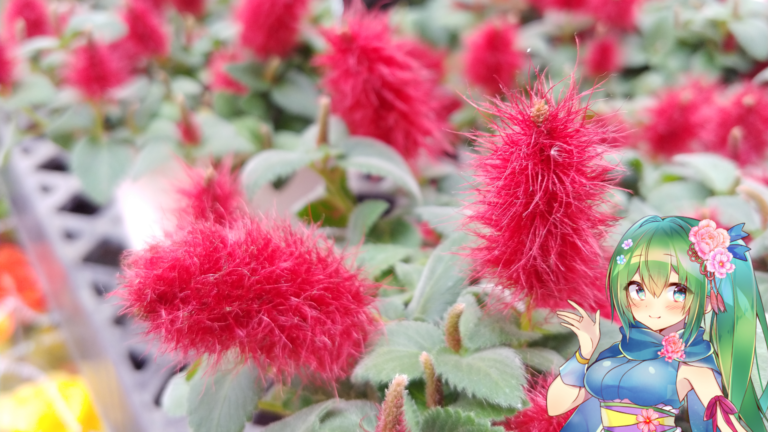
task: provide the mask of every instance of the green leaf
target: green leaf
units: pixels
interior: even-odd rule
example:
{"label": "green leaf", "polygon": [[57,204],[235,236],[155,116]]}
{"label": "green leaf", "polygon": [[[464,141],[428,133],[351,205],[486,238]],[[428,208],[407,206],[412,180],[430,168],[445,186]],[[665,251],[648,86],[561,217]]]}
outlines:
{"label": "green leaf", "polygon": [[213,107],[215,112],[223,117],[228,118],[235,117],[240,114],[241,110],[240,102],[243,97],[227,92],[215,92],[213,95]]}
{"label": "green leaf", "polygon": [[353,136],[338,144],[344,152],[344,156],[339,162],[340,166],[349,169],[356,169],[368,174],[378,175],[390,178],[397,184],[411,194],[417,201],[421,201],[421,192],[419,185],[407,163],[397,151],[381,141],[367,137]]}
{"label": "green leaf", "polygon": [[356,260],[356,265],[363,268],[365,272],[371,277],[376,277],[389,268],[393,267],[396,263],[404,260],[411,256],[414,252],[412,248],[395,245],[381,244],[365,244],[360,247]]}
{"label": "green leaf", "polygon": [[30,73],[20,80],[18,86],[11,97],[7,100],[6,107],[10,110],[18,110],[26,108],[30,108],[37,105],[44,105],[53,101],[57,93],[57,89],[48,77],[42,74],[36,73]]}
{"label": "green leaf", "polygon": [[435,408],[427,411],[422,417],[422,423],[420,432],[504,432],[503,427],[492,427],[488,420],[476,418],[472,414],[449,408]]}
{"label": "green leaf", "polygon": [[247,196],[252,197],[262,186],[280,179],[288,177],[300,169],[309,165],[321,159],[325,155],[320,151],[306,152],[297,152],[275,149],[268,149],[258,153],[249,159],[242,168],[241,175],[241,181]]}
{"label": "green leaf", "polygon": [[506,407],[521,408],[525,400],[523,389],[526,382],[525,370],[519,356],[512,348],[498,347],[462,356],[454,352],[449,348],[442,348],[433,355],[436,372],[449,384],[473,397],[481,398],[497,405]]}
{"label": "green leaf", "polygon": [[378,410],[377,405],[370,401],[356,400],[348,401],[344,400],[340,400],[337,404],[327,411],[317,432],[360,432],[364,429],[372,432],[376,429]]}
{"label": "green leaf", "polygon": [[[307,147],[303,146],[302,138],[300,134],[295,132],[281,130],[274,133],[273,138],[273,144],[274,148],[282,150],[295,151],[301,150],[302,151],[307,149]],[[313,149],[317,146],[313,144],[309,149]]]}
{"label": "green leaf", "polygon": [[745,223],[745,230],[750,231],[760,227],[759,214],[744,197],[737,195],[727,195],[725,196],[715,196],[707,198],[705,204],[707,209],[717,214],[718,221],[727,227],[730,227],[741,223]]}
{"label": "green leaf", "polygon": [[496,313],[484,312],[479,306],[475,297],[470,294],[464,294],[459,298],[458,303],[463,303],[465,307],[459,322],[459,327],[463,345],[471,350],[477,350],[504,345],[518,345],[524,342],[532,341],[541,337],[541,333],[523,331],[512,321],[511,317]]}
{"label": "green leaf", "polygon": [[189,425],[193,432],[241,432],[253,413],[263,390],[260,386],[261,380],[257,369],[249,367],[243,367],[235,369],[218,371],[212,376],[202,373],[196,374],[189,384],[188,417]]}
{"label": "green leaf", "polygon": [[410,429],[412,431],[420,431],[422,422],[421,416],[421,412],[410,393],[406,391],[404,395],[404,409],[406,424]]}
{"label": "green leaf", "polygon": [[716,154],[702,153],[691,153],[689,154],[678,154],[673,157],[673,161],[682,165],[687,166],[693,169],[701,180],[703,184],[709,188],[717,194],[731,194],[738,183],[739,177],[739,173],[737,165],[731,160]]}
{"label": "green leaf", "polygon": [[368,232],[372,227],[387,210],[390,204],[387,201],[373,199],[364,201],[356,206],[350,215],[347,230],[347,245],[357,245],[361,243]]}
{"label": "green leaf", "polygon": [[153,120],[159,111],[166,94],[165,86],[160,82],[152,82],[147,91],[138,101],[138,108],[134,115],[134,122],[139,129],[142,129],[148,126]]}
{"label": "green leaf", "polygon": [[173,158],[180,155],[180,149],[176,145],[157,142],[142,148],[134,161],[129,174],[130,178],[139,178],[148,173],[158,168],[164,164],[173,160]]}
{"label": "green leaf", "polygon": [[565,359],[558,353],[550,349],[539,347],[535,347],[531,348],[519,348],[517,351],[521,359],[525,364],[538,371],[543,372],[548,372],[563,365],[565,363]]}
{"label": "green leaf", "polygon": [[263,75],[263,71],[261,67],[254,62],[247,62],[243,63],[236,63],[230,64],[225,67],[226,72],[235,80],[239,82],[253,91],[260,92],[268,90],[270,86],[262,77]]}
{"label": "green leaf", "polygon": [[174,78],[171,83],[172,90],[176,94],[181,94],[188,98],[193,97],[199,96],[203,92],[204,88],[202,84],[197,80],[193,78],[186,76],[182,75]]}
{"label": "green leaf", "polygon": [[696,211],[704,204],[705,199],[711,195],[710,190],[699,182],[689,181],[675,181],[673,182],[665,183],[651,191],[647,197],[647,203],[653,208],[659,211],[661,215],[679,214],[683,214]]}
{"label": "green leaf", "polygon": [[88,30],[92,33],[95,39],[105,43],[112,42],[118,40],[127,34],[128,30],[124,21],[120,16],[112,12],[90,10],[84,13],[79,13],[71,17],[68,22],[65,34],[70,35]]}
{"label": "green leaf", "polygon": [[313,405],[295,413],[288,417],[277,422],[271,424],[266,427],[263,432],[316,432],[320,424],[320,420],[323,415],[339,403],[335,398],[324,402]]}
{"label": "green leaf", "polygon": [[18,48],[17,53],[20,57],[29,58],[42,51],[56,49],[62,44],[58,38],[51,36],[38,36],[36,37],[30,38],[23,41]]}
{"label": "green leaf", "polygon": [[128,173],[133,156],[131,149],[125,145],[113,142],[95,143],[87,138],[77,143],[72,152],[72,166],[74,174],[78,177],[82,184],[85,194],[99,204],[105,204],[111,199],[113,192],[120,182]]}
{"label": "green leaf", "polygon": [[413,264],[399,262],[395,264],[394,270],[398,280],[404,284],[407,289],[414,290],[417,286],[419,281],[424,270],[424,266]]}
{"label": "green leaf", "polygon": [[456,232],[460,225],[464,217],[460,212],[460,208],[444,206],[422,206],[416,208],[414,211],[421,220],[425,221],[436,231],[443,235],[450,235]]}
{"label": "green leaf", "polygon": [[744,19],[733,20],[728,22],[728,28],[744,51],[755,60],[762,61],[768,60],[768,44],[764,41],[768,41],[768,23],[766,23],[764,18],[754,17],[742,18]]}
{"label": "green leaf", "polygon": [[414,293],[414,297],[407,309],[408,315],[413,319],[433,321],[439,320],[451,305],[453,305],[466,285],[469,267],[469,262],[458,254],[460,250],[469,240],[469,236],[463,233],[458,233],[443,240],[430,257],[417,287]]}
{"label": "green leaf", "polygon": [[186,415],[188,408],[190,385],[186,378],[186,372],[182,372],[173,376],[169,381],[163,391],[161,398],[161,406],[164,412],[171,416],[182,416]]}
{"label": "green leaf", "polygon": [[89,105],[83,104],[75,104],[56,117],[48,124],[47,133],[50,136],[58,136],[70,134],[90,129],[93,126],[94,118],[93,108]]}
{"label": "green leaf", "polygon": [[423,371],[419,358],[422,352],[434,353],[444,345],[442,332],[435,326],[425,323],[409,321],[389,323],[385,328],[385,332],[374,349],[364,357],[356,367],[352,376],[354,381],[361,382],[368,381],[378,384],[389,383],[396,374],[403,374],[411,378],[423,377]]}
{"label": "green leaf", "polygon": [[272,88],[270,92],[270,98],[277,106],[290,113],[311,120],[317,118],[318,112],[318,104],[319,92],[313,80],[305,74],[294,69],[289,71],[282,82]]}
{"label": "green leaf", "polygon": [[508,416],[514,415],[517,411],[516,409],[495,405],[481,399],[477,399],[464,396],[460,396],[459,400],[455,403],[449,406],[448,408],[459,410],[470,413],[476,418],[491,421],[499,421],[503,420]]}
{"label": "green leaf", "polygon": [[[344,121],[339,117],[331,114],[328,124],[328,141],[331,145],[341,142],[349,137],[349,131]],[[313,148],[317,146],[317,141],[319,130],[319,125],[316,123],[312,123],[301,133],[302,148]]]}
{"label": "green leaf", "polygon": [[400,296],[394,296],[390,297],[381,297],[377,298],[377,309],[383,318],[388,321],[400,320],[405,318],[405,306]]}
{"label": "green leaf", "polygon": [[203,136],[201,145],[195,148],[195,155],[199,157],[206,156],[222,157],[236,153],[250,153],[255,151],[254,145],[246,138],[241,135],[237,129],[231,122],[224,119],[211,112],[202,112],[197,115],[198,124]]}

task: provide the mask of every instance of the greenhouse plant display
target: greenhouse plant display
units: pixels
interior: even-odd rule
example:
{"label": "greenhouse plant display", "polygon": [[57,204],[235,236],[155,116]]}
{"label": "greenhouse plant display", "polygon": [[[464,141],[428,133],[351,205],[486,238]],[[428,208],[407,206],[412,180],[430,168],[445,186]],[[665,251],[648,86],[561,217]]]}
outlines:
{"label": "greenhouse plant display", "polygon": [[[112,237],[134,239],[133,227],[142,226],[125,191],[156,189],[162,226],[115,249],[131,248],[107,270],[115,290],[103,306],[112,314],[117,303],[162,359],[174,361],[155,403],[193,431],[238,432],[259,422],[267,432],[326,431],[412,432],[491,431],[559,431],[578,412],[548,413],[547,390],[581,342],[564,320],[574,301],[596,324],[601,336],[589,363],[621,337],[620,327],[628,325],[609,296],[610,270],[632,224],[651,215],[710,221],[718,228],[742,225],[758,288],[768,285],[768,3],[755,0],[545,0],[429,0],[390,2],[303,0],[101,0],[90,3],[8,0],[4,10],[0,55],[3,118],[0,154],[7,163],[6,187],[13,197],[28,189],[12,176],[47,168],[24,162],[23,149],[39,140],[56,147],[77,179],[70,190],[87,206],[120,211],[128,231]],[[758,333],[752,381],[759,396],[764,388],[768,350]],[[672,414],[676,427],[698,430],[686,405]],[[737,411],[742,401],[726,394]],[[657,430],[649,414],[646,429]]]}

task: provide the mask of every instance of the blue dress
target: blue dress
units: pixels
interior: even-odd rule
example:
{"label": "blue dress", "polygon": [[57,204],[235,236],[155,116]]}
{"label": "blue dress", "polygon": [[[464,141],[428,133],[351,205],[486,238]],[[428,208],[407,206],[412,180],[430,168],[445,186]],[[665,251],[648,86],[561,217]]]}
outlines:
{"label": "blue dress", "polygon": [[[614,432],[640,431],[636,424],[623,426],[621,420],[634,416],[644,408],[653,409],[662,416],[671,415],[667,420],[668,425],[656,426],[657,432],[675,431],[677,427],[672,424],[674,415],[683,404],[679,399],[676,385],[679,360],[667,361],[658,354],[663,349],[662,341],[664,337],[639,323],[631,325],[628,333],[621,327],[622,339],[601,353],[593,364],[588,367],[583,384],[592,397],[579,406],[562,431],[567,432],[595,432],[603,430]],[[711,344],[703,338],[704,329],[700,328],[693,341],[684,348],[685,358],[681,361],[692,366],[711,368],[717,380],[721,386],[721,378],[714,356]],[[711,421],[704,421],[704,407],[693,390],[686,395],[692,432],[712,432]],[[614,419],[614,425],[608,425],[602,430],[604,417]]]}

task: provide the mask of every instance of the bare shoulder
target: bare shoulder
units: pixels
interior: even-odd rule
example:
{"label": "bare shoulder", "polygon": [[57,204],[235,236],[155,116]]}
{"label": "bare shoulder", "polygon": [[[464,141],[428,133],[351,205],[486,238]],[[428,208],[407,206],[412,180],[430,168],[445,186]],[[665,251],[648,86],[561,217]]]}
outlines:
{"label": "bare shoulder", "polygon": [[676,384],[679,398],[682,401],[691,390],[706,388],[708,390],[712,391],[719,387],[714,374],[710,368],[698,366],[693,366],[689,364],[681,362],[679,366]]}

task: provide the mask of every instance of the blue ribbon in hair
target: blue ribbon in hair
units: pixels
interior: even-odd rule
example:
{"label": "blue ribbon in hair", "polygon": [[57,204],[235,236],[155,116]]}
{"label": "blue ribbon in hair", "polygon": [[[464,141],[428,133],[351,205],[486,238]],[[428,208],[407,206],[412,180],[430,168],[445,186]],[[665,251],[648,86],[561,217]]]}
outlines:
{"label": "blue ribbon in hair", "polygon": [[[733,257],[743,261],[747,261],[745,253],[752,249],[744,245],[735,244],[731,244],[727,249],[729,253],[733,254]],[[728,231],[730,238],[730,242],[741,240],[749,235],[743,231],[744,223],[733,226]]]}

